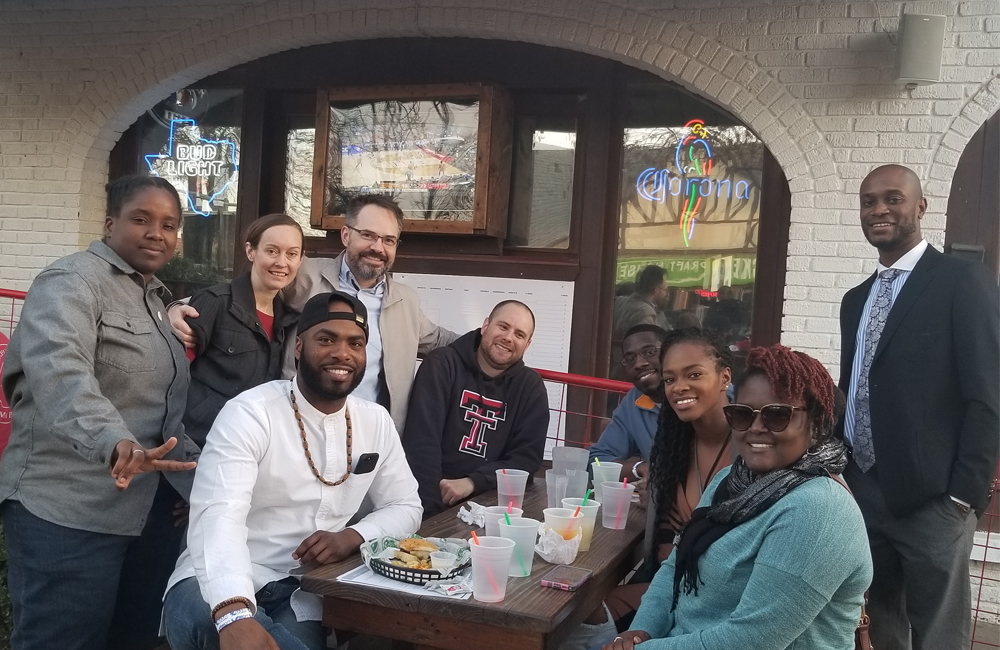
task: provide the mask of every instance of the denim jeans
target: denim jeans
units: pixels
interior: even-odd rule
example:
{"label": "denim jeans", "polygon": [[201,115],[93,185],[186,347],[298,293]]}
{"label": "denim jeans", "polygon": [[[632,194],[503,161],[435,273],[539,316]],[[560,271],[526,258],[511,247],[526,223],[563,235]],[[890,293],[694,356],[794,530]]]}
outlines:
{"label": "denim jeans", "polygon": [[[219,650],[219,636],[211,619],[211,609],[202,596],[196,578],[192,577],[181,581],[170,589],[164,601],[164,618],[168,642],[172,650]],[[298,622],[289,603],[290,596],[299,587],[295,579],[286,579],[279,582],[268,583],[255,596],[257,603],[257,612],[254,618],[272,637],[281,650],[325,650],[327,634],[319,621]]]}
{"label": "denim jeans", "polygon": [[184,528],[173,528],[171,511],[179,497],[166,481],[162,481],[141,537],[120,536],[73,529],[48,522],[30,513],[20,502],[7,500],[1,508],[9,562],[8,586],[13,606],[14,626],[11,643],[15,650],[62,648],[77,650],[147,650],[159,646],[158,631],[161,608],[161,596],[178,555]]}

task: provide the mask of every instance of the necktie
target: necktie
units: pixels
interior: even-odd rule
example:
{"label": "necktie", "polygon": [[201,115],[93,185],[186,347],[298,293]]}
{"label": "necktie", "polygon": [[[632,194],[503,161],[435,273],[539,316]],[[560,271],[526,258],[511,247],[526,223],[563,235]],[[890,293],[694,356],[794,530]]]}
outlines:
{"label": "necktie", "polygon": [[869,385],[869,375],[874,356],[891,307],[892,283],[899,271],[895,269],[888,269],[879,274],[879,285],[865,330],[863,361],[859,376],[855,400],[855,424],[853,442],[854,461],[863,472],[867,472],[875,463],[875,457],[872,436]]}

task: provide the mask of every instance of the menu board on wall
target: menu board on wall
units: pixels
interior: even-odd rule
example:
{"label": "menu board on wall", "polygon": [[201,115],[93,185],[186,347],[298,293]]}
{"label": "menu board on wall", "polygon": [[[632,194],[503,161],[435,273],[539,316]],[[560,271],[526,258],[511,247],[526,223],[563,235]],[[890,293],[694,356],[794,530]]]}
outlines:
{"label": "menu board on wall", "polygon": [[[568,372],[569,350],[574,292],[574,283],[538,280],[485,277],[394,273],[394,279],[413,288],[420,297],[422,311],[433,322],[460,334],[479,328],[494,306],[504,300],[518,300],[528,305],[535,315],[536,326],[531,344],[525,354],[524,362],[531,367],[562,372]],[[565,390],[562,384],[546,382],[550,408],[550,417],[545,457],[550,459],[550,450],[555,440],[564,438],[565,422],[559,415],[559,410],[565,409]]]}

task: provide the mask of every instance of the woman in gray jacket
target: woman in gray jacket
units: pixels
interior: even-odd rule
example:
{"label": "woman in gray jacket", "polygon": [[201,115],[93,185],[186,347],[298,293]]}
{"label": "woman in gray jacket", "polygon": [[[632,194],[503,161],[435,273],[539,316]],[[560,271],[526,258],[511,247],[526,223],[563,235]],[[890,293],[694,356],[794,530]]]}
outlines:
{"label": "woman in gray jacket", "polygon": [[[162,178],[133,176],[109,184],[104,236],[84,250],[56,261],[39,274],[29,290],[7,352],[1,384],[12,409],[12,433],[0,465],[0,496],[9,567],[8,584],[14,612],[13,647],[23,650],[62,648],[103,650],[107,647],[140,650],[156,646],[162,593],[179,551],[180,529],[173,526],[175,504],[190,491],[190,476],[170,472],[194,469],[194,462],[182,462],[198,452],[181,424],[188,383],[188,371],[183,348],[170,330],[161,296],[167,291],[154,275],[174,254],[181,215],[179,196],[171,184]],[[177,491],[160,477],[161,470],[176,484]]]}

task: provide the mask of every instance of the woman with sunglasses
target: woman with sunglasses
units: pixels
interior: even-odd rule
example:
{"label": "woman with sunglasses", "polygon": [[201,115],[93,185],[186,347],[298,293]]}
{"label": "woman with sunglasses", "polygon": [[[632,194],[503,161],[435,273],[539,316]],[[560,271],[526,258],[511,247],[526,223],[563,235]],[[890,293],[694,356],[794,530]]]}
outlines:
{"label": "woman with sunglasses", "polygon": [[825,368],[816,359],[782,346],[766,348],[754,348],[748,355],[746,372],[736,385],[736,403],[723,407],[740,456],[730,468],[720,472],[707,489],[668,560],[660,567],[635,617],[631,629],[604,646],[604,650],[628,650],[641,643],[643,650],[713,648],[752,648],[756,650],[853,650],[855,629],[858,623],[865,591],[872,579],[872,565],[864,522],[851,494],[835,477],[847,466],[844,444],[832,437],[834,423],[843,412],[843,399]]}
{"label": "woman with sunglasses", "polygon": [[587,647],[610,637],[602,634],[607,628],[609,615],[619,632],[628,628],[656,570],[671,552],[675,535],[687,522],[713,477],[732,463],[731,432],[723,411],[732,374],[730,352],[720,338],[700,327],[669,331],[659,351],[662,378],[665,397],[650,455],[650,492],[647,552],[644,565],[629,584],[616,587],[605,601],[604,605],[588,618],[580,633],[589,628],[593,631],[590,642],[579,647]]}
{"label": "woman with sunglasses", "polygon": [[187,350],[191,361],[191,379],[184,422],[188,434],[201,448],[218,413],[229,399],[246,390],[281,377],[283,353],[286,337],[292,336],[298,314],[286,308],[278,293],[293,281],[301,264],[304,240],[301,226],[287,214],[272,214],[258,218],[248,228],[245,235],[245,252],[251,265],[250,270],[229,283],[223,283],[194,293],[190,303],[198,315],[187,317],[188,324],[197,335],[195,347]]}

